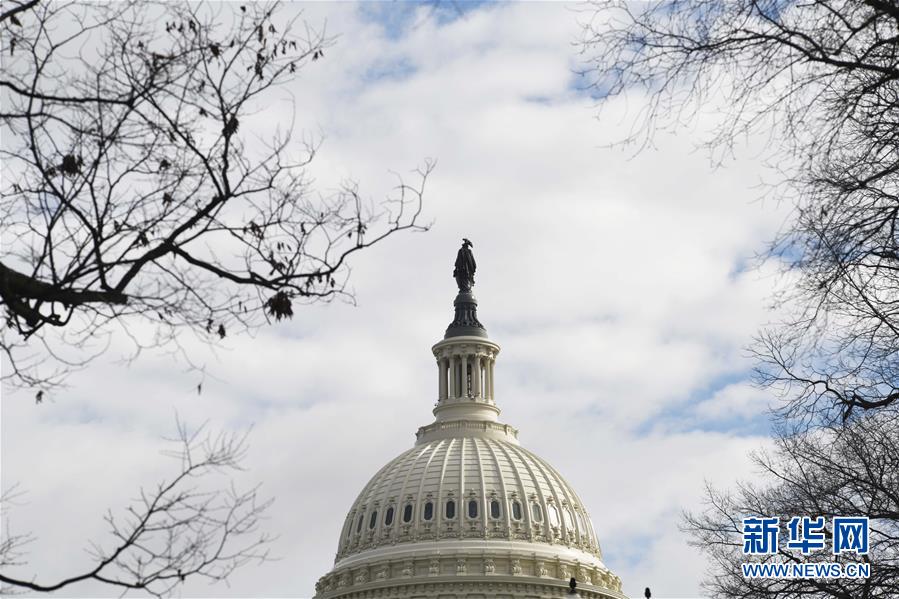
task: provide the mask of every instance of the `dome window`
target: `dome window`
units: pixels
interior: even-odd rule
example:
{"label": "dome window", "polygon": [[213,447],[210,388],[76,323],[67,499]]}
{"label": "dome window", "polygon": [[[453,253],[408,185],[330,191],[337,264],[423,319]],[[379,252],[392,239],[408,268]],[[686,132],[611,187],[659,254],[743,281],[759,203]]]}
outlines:
{"label": "dome window", "polygon": [[560,519],[558,510],[555,505],[549,503],[548,508],[549,518],[549,522],[552,526],[557,527],[560,525]]}
{"label": "dome window", "polygon": [[543,516],[541,506],[537,503],[532,503],[532,517],[534,521],[539,522],[543,522]]}
{"label": "dome window", "polygon": [[407,504],[404,508],[403,517],[403,523],[407,523],[411,522],[413,514],[413,507],[411,504]]}
{"label": "dome window", "polygon": [[369,528],[370,530],[374,529],[377,522],[377,517],[378,513],[375,509],[371,514],[369,524]]}
{"label": "dome window", "polygon": [[521,503],[514,499],[511,503],[512,516],[514,520],[520,521],[522,518],[522,512]]}
{"label": "dome window", "polygon": [[446,501],[445,508],[445,519],[454,519],[455,515],[456,505],[454,500],[451,499]]}
{"label": "dome window", "polygon": [[360,514],[359,518],[357,522],[356,531],[357,534],[361,531],[364,519],[364,514]]}
{"label": "dome window", "polygon": [[468,502],[468,517],[474,519],[478,517],[478,502],[473,499]]}
{"label": "dome window", "polygon": [[392,524],[394,517],[394,509],[391,505],[386,511],[385,516],[385,526],[389,526]]}
{"label": "dome window", "polygon": [[490,503],[490,514],[493,519],[499,519],[501,515],[501,508],[500,503],[497,499],[493,499]]}
{"label": "dome window", "polygon": [[434,508],[432,500],[425,503],[423,511],[423,520],[428,521],[433,520]]}
{"label": "dome window", "polygon": [[566,508],[563,508],[563,516],[566,529],[573,530],[574,527],[570,509]]}

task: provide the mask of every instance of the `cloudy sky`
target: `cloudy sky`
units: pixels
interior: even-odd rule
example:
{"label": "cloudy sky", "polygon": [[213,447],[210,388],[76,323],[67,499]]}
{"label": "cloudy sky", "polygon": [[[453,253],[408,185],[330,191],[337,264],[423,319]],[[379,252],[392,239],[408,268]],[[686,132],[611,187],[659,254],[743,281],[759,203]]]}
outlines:
{"label": "cloudy sky", "polygon": [[[752,474],[746,453],[764,444],[768,433],[764,412],[770,399],[747,383],[751,365],[743,348],[772,314],[766,308],[777,278],[751,260],[784,220],[784,208],[758,200],[764,147],[740,147],[723,168],[714,169],[697,145],[716,121],[714,111],[636,156],[606,145],[621,136],[640,100],[608,105],[598,120],[595,102],[578,88],[577,22],[585,16],[569,5],[532,3],[430,8],[398,3],[357,5],[344,3],[304,5],[304,18],[338,36],[337,44],[304,71],[293,89],[264,113],[275,123],[295,109],[297,124],[326,138],[311,172],[324,190],[352,177],[367,197],[383,198],[394,181],[391,171],[409,173],[429,157],[439,161],[427,188],[425,216],[435,224],[430,232],[393,238],[352,261],[356,307],[338,303],[300,309],[292,321],[193,355],[207,370],[201,396],[195,391],[200,375],[164,356],[148,354],[129,367],[119,362],[119,346],[39,407],[30,393],[4,393],[2,408],[2,481],[28,490],[10,515],[13,531],[35,534],[24,574],[45,582],[79,572],[90,562],[82,548],[105,539],[104,511],[121,511],[143,486],[164,478],[178,466],[159,454],[178,414],[189,423],[236,430],[253,425],[248,468],[237,484],[261,484],[264,495],[276,498],[266,525],[280,536],[272,551],[281,559],[236,572],[229,587],[190,583],[183,595],[309,597],[317,578],[330,570],[345,513],[372,473],[413,444],[416,427],[430,422],[438,383],[431,348],[452,318],[452,262],[463,235],[474,241],[480,318],[502,350],[496,369],[496,390],[503,420],[519,428],[522,443],[565,474],[588,506],[608,563],[634,597],[649,585],[657,597],[696,597],[705,566],[678,528],[681,512],[699,507],[704,481],[724,486]],[[68,596],[98,595],[105,590],[85,584],[62,593]]]}

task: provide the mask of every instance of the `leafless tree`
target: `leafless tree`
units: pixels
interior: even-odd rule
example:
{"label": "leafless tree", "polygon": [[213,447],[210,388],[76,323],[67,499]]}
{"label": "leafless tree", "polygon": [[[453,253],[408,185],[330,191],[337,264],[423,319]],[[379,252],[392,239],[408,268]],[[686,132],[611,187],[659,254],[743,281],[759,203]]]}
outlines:
{"label": "leafless tree", "polygon": [[39,581],[29,575],[24,575],[26,547],[33,539],[30,534],[10,533],[9,506],[17,494],[8,492],[3,496],[4,521],[3,537],[0,541],[0,579],[4,594],[25,591],[50,592],[91,581],[116,587],[123,591],[140,590],[159,597],[170,596],[175,588],[189,578],[203,578],[211,582],[226,580],[234,570],[249,562],[262,562],[269,558],[269,546],[273,538],[260,529],[271,500],[260,500],[258,486],[242,492],[232,486],[225,489],[215,489],[217,475],[228,475],[240,470],[248,448],[246,434],[223,433],[211,436],[203,426],[193,431],[178,422],[177,437],[171,440],[176,448],[166,454],[178,460],[181,469],[172,479],[161,482],[151,489],[141,489],[138,498],[119,515],[109,511],[105,517],[111,538],[106,543],[93,543],[89,551],[94,563],[89,570],[55,581]]}
{"label": "leafless tree", "polygon": [[[17,504],[23,493],[18,484],[14,484],[0,493],[0,519],[2,519],[2,530],[0,530],[0,573],[12,567],[24,566],[26,553],[23,549],[33,541],[33,536],[29,533],[14,532],[10,525],[9,514],[10,509]],[[4,584],[0,584],[0,595],[12,594],[13,590]]]}
{"label": "leafless tree", "polygon": [[791,311],[785,322],[762,333],[756,347],[761,381],[785,392],[787,399],[781,414],[798,428],[847,419],[860,411],[884,407],[899,400],[899,237],[896,230],[899,207],[899,4],[880,0],[814,0],[799,3],[776,0],[671,0],[632,9],[630,4],[598,4],[584,27],[585,80],[601,102],[620,96],[648,98],[647,108],[636,114],[632,132],[624,141],[645,145],[658,130],[675,128],[709,108],[723,112],[722,125],[706,140],[710,148],[726,152],[744,136],[769,135],[768,152],[781,177],[774,191],[795,201],[795,215],[771,246],[769,256],[787,267],[791,290],[781,298]]}
{"label": "leafless tree", "polygon": [[[734,493],[709,492],[709,511],[686,519],[685,528],[713,561],[707,586],[718,597],[893,597],[899,592],[899,425],[899,234],[899,4],[882,0],[813,0],[789,3],[780,0],[671,0],[645,4],[597,3],[588,10],[584,30],[585,81],[601,107],[612,98],[636,99],[639,109],[623,142],[643,149],[660,130],[675,130],[709,110],[717,111],[720,124],[704,143],[722,161],[743,138],[764,137],[776,180],[770,191],[793,202],[796,210],[763,257],[783,265],[786,285],[778,299],[786,319],[761,332],[755,344],[759,382],[784,396],[773,418],[780,432],[775,453],[756,457],[769,487],[742,486]],[[865,582],[746,580],[740,570],[740,515],[867,515],[874,519],[872,578]],[[778,559],[795,560],[798,556],[783,551]]]}
{"label": "leafless tree", "polygon": [[0,81],[4,188],[0,197],[3,249],[0,265],[0,298],[7,314],[0,342],[4,355],[4,379],[14,384],[47,389],[106,349],[112,332],[119,329],[134,342],[134,356],[148,346],[180,351],[179,334],[188,330],[209,342],[265,322],[291,317],[297,304],[353,297],[347,285],[350,257],[400,231],[425,231],[421,216],[424,182],[433,165],[429,162],[414,172],[414,186],[399,177],[395,191],[380,203],[365,199],[352,181],[335,192],[319,193],[306,172],[319,144],[316,140],[292,141],[294,122],[289,86],[307,68],[325,68],[324,53],[334,40],[273,3],[113,2],[115,3],[9,1],[0,15],[4,65]]}
{"label": "leafless tree", "polygon": [[[712,574],[705,582],[706,590],[714,597],[772,597],[778,599],[817,597],[853,599],[893,598],[899,595],[899,410],[892,406],[854,419],[847,426],[779,436],[773,451],[754,454],[754,460],[766,482],[760,485],[743,484],[734,492],[708,491],[705,512],[686,515],[684,530],[712,561]],[[752,561],[792,563],[853,562],[870,564],[870,579],[774,579],[744,578],[740,564]],[[870,554],[844,553],[837,557],[832,554],[832,517],[848,515],[869,516]],[[777,553],[769,557],[743,555],[742,517],[779,517],[781,530]],[[788,547],[787,517],[799,514],[825,518],[825,548],[806,555]]]}

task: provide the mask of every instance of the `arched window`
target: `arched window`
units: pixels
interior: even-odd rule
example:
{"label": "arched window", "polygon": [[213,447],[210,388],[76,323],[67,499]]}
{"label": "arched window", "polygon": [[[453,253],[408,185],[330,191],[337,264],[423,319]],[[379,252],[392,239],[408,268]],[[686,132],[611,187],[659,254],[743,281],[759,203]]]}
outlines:
{"label": "arched window", "polygon": [[377,517],[378,513],[376,509],[371,513],[369,525],[369,530],[374,529],[377,521]]}
{"label": "arched window", "polygon": [[492,518],[496,519],[500,518],[501,514],[501,508],[500,503],[497,499],[493,499],[490,503],[490,514]]}
{"label": "arched window", "polygon": [[455,510],[456,508],[454,500],[451,499],[446,501],[445,508],[445,519],[453,519],[455,516]]}
{"label": "arched window", "polygon": [[534,521],[538,522],[542,522],[543,516],[541,506],[537,503],[532,503],[532,517]]}
{"label": "arched window", "polygon": [[514,520],[522,520],[522,514],[521,503],[516,500],[511,501],[512,516]]}
{"label": "arched window", "polygon": [[423,511],[423,518],[426,522],[432,520],[433,516],[433,502],[429,501],[425,503]]}
{"label": "arched window", "polygon": [[404,508],[403,519],[403,523],[407,523],[411,522],[413,515],[413,508],[412,504],[407,504]]}
{"label": "arched window", "polygon": [[394,508],[395,507],[391,506],[387,509],[385,516],[385,526],[389,526],[392,524],[394,516]]}
{"label": "arched window", "polygon": [[563,508],[562,513],[564,520],[566,529],[571,530],[574,528],[573,521],[570,510],[570,508]]}
{"label": "arched window", "polygon": [[549,521],[550,525],[556,527],[560,526],[560,519],[558,510],[554,504],[548,504]]}
{"label": "arched window", "polygon": [[478,504],[477,500],[473,499],[468,502],[468,517],[474,519],[478,517]]}
{"label": "arched window", "polygon": [[356,534],[360,532],[363,524],[364,518],[364,514],[360,514],[357,524],[356,530]]}

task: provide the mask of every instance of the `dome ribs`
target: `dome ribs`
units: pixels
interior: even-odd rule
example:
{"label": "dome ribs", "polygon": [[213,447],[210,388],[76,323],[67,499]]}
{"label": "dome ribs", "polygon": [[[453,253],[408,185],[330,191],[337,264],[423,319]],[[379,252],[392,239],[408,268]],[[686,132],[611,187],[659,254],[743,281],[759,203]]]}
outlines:
{"label": "dome ribs", "polygon": [[431,464],[439,451],[443,448],[446,440],[439,440],[430,452],[421,475],[417,496],[413,499],[413,503],[417,506],[414,510],[413,520],[414,524],[413,529],[417,534],[414,535],[415,538],[429,538],[434,525],[433,518],[427,524],[423,520],[423,511],[426,501],[425,485],[429,479],[429,471]]}
{"label": "dome ribs", "polygon": [[444,511],[443,507],[447,499],[444,490],[444,482],[446,479],[447,466],[455,443],[457,439],[449,439],[441,467],[441,472],[436,495],[436,530],[435,535],[438,540],[441,536],[441,525],[444,519]]}
{"label": "dome ribs", "polygon": [[512,523],[510,511],[508,504],[509,500],[506,485],[504,472],[498,458],[493,444],[487,443],[486,446],[492,457],[495,467],[495,471],[498,475],[500,490],[500,495],[499,497],[501,509],[500,519],[504,524],[503,531],[508,539],[512,537]]}
{"label": "dome ribs", "polygon": [[488,535],[489,523],[487,510],[486,485],[479,444],[480,439],[474,438],[473,443],[477,460],[477,469],[480,481],[480,510],[478,515],[482,525],[482,532],[485,539]]}
{"label": "dome ribs", "polygon": [[389,480],[384,488],[380,501],[385,513],[389,506],[394,506],[394,517],[392,523],[385,529],[383,525],[383,517],[379,522],[378,526],[379,538],[383,538],[386,536],[396,536],[391,534],[391,530],[396,530],[399,525],[400,515],[399,511],[402,505],[402,501],[401,492],[394,495],[396,482],[403,471],[398,465],[409,459],[409,455],[414,454],[415,448],[414,449],[400,455],[400,459],[394,460],[394,466],[391,471]]}
{"label": "dome ribs", "polygon": [[[336,560],[383,546],[415,542],[484,539],[489,541],[532,542],[563,546],[584,551],[601,559],[597,537],[579,496],[555,468],[531,452],[514,443],[476,437],[453,437],[415,446],[388,463],[365,485],[344,522]],[[478,514],[473,520],[468,517],[467,502],[473,498],[477,500]],[[447,520],[445,508],[451,493],[456,504],[454,517]],[[432,501],[434,513],[430,521],[423,521],[423,511],[427,500]],[[513,499],[521,503],[521,520],[513,520],[511,507]],[[536,501],[542,512],[542,521],[535,521],[531,504]],[[395,507],[391,525],[384,525],[384,517],[389,506]],[[490,502],[494,499],[499,502],[499,518],[492,518]],[[407,504],[412,506],[411,522],[403,523],[403,511]],[[554,508],[558,515],[558,536],[554,535],[551,520]],[[378,514],[375,529],[369,529],[370,515],[377,508]],[[363,529],[357,533],[355,524],[361,515],[364,521]]]}
{"label": "dome ribs", "polygon": [[[510,454],[510,450],[508,444],[498,444],[506,458],[511,470],[514,474],[517,484],[517,488],[523,508],[522,519],[526,528],[525,539],[533,539],[533,524],[532,515],[527,495],[527,490],[523,482],[520,471],[516,467]],[[510,514],[508,522],[512,522]]]}
{"label": "dome ribs", "polygon": [[[546,495],[541,488],[543,499],[543,523],[546,528],[547,533],[546,538],[548,543],[556,544],[556,538],[552,530],[552,525],[549,520],[550,511],[549,506],[553,505],[558,509],[562,507],[562,503],[559,499],[559,493],[554,482],[547,473],[542,460],[536,459],[532,453],[520,447],[518,447],[518,454],[524,462],[530,461],[540,473],[552,498],[552,501],[547,501]],[[564,522],[560,522],[559,527],[564,531]],[[560,534],[564,545],[564,535]],[[535,475],[533,480],[538,480]],[[533,475],[533,469],[529,468],[530,469]]]}

